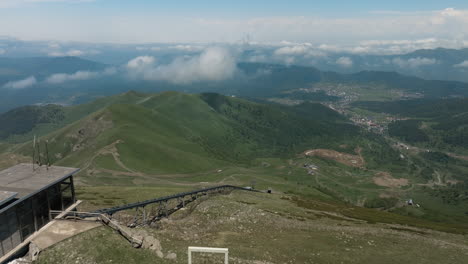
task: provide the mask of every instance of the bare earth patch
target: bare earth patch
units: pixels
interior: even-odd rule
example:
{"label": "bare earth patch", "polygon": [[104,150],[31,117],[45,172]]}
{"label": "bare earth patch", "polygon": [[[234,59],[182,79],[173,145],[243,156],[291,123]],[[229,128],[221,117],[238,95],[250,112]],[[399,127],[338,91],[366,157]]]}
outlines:
{"label": "bare earth patch", "polygon": [[376,174],[376,175],[373,179],[374,183],[379,186],[388,187],[392,188],[395,187],[407,186],[409,183],[408,179],[402,178],[397,179],[392,177],[390,173],[386,172],[380,172]]}
{"label": "bare earth patch", "polygon": [[[309,150],[304,153],[307,156],[315,156],[328,159],[331,159],[348,166],[357,167],[363,167],[365,164],[365,162],[361,155],[355,155],[344,153],[339,152],[334,150],[324,149],[315,149],[313,150]],[[356,152],[360,154],[360,149],[357,149]]]}

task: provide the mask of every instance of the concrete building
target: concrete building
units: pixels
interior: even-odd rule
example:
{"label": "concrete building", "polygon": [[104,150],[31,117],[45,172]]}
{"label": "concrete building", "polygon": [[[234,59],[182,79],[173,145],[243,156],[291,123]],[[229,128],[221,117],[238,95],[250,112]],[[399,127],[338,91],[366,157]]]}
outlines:
{"label": "concrete building", "polygon": [[44,166],[40,167],[36,165],[33,171],[33,164],[19,164],[0,172],[0,258],[19,245],[35,232],[52,220],[51,210],[64,210],[75,202],[75,193],[73,181],[73,175],[77,173],[80,169],[63,167],[52,166],[48,168]]}

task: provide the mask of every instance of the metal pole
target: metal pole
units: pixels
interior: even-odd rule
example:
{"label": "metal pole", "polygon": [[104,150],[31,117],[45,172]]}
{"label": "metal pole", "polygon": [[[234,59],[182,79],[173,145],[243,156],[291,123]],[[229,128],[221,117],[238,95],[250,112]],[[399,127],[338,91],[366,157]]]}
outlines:
{"label": "metal pole", "polygon": [[191,251],[189,247],[188,252],[188,264],[192,264],[192,260]]}
{"label": "metal pole", "polygon": [[48,148],[48,140],[45,141],[46,155],[47,163],[46,165],[47,171],[50,165],[49,155]]}
{"label": "metal pole", "polygon": [[34,134],[33,145],[33,154],[32,156],[33,160],[32,164],[33,162],[33,173],[35,169],[35,161],[36,145],[36,137]]}
{"label": "metal pole", "polygon": [[40,141],[38,138],[37,146],[38,152],[38,156],[39,166],[42,166],[41,152],[40,149]]}

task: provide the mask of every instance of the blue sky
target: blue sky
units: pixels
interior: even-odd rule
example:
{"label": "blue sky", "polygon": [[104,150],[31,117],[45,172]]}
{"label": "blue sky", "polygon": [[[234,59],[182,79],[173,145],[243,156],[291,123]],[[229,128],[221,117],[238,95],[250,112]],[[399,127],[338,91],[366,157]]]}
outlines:
{"label": "blue sky", "polygon": [[[322,1],[300,0],[291,1],[277,0],[239,0],[233,1],[211,0],[178,0],[172,1],[150,0],[92,0],[86,1],[72,0],[0,0],[0,7],[2,2],[11,2],[22,3],[16,5],[16,9],[42,10],[47,13],[58,11],[73,12],[77,10],[101,13],[103,16],[108,11],[120,13],[138,12],[145,13],[149,12],[156,13],[163,13],[173,15],[195,15],[215,17],[227,15],[234,17],[259,16],[348,16],[369,14],[373,11],[399,11],[406,12],[439,10],[451,7],[457,9],[468,9],[468,1],[464,0],[397,0],[387,1],[365,0],[334,0]],[[8,10],[13,13],[19,10]]]}
{"label": "blue sky", "polygon": [[443,1],[427,0],[395,0],[391,1],[351,0],[342,1],[334,0],[322,1],[300,0],[293,1],[267,0],[240,0],[232,1],[210,0],[175,0],[171,1],[145,0],[0,0],[0,35],[10,36],[28,40],[43,40],[132,43],[163,42],[237,42],[249,35],[252,41],[269,43],[285,41],[335,44],[350,44],[373,40],[381,40],[385,41],[434,39],[444,41],[454,41],[461,45],[468,40],[468,0],[447,0]]}

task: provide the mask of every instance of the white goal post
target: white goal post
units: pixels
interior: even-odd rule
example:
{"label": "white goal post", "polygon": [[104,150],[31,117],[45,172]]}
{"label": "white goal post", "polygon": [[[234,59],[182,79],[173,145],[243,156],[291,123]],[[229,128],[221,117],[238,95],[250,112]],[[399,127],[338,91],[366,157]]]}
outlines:
{"label": "white goal post", "polygon": [[212,253],[221,253],[225,255],[225,259],[224,263],[227,264],[228,264],[228,249],[226,248],[219,248],[201,247],[188,247],[188,264],[192,264],[192,252]]}

